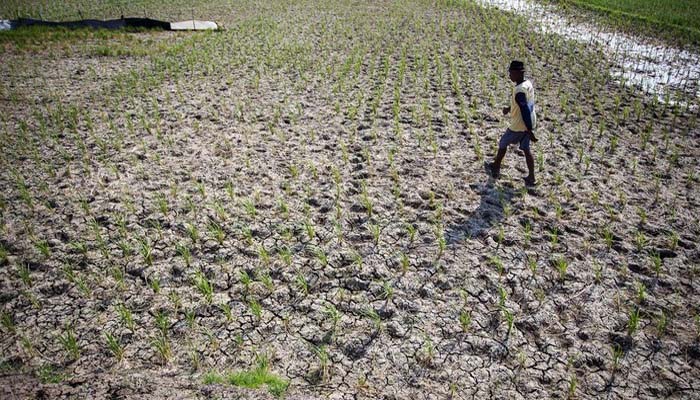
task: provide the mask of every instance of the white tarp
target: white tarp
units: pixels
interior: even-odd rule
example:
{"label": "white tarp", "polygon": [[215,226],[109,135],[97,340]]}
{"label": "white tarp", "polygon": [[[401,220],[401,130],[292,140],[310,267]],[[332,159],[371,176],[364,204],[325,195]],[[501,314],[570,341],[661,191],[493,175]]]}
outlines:
{"label": "white tarp", "polygon": [[9,20],[0,20],[0,31],[5,30],[10,30],[12,27],[11,21]]}
{"label": "white tarp", "polygon": [[219,28],[216,23],[211,21],[187,20],[188,21],[170,22],[170,30],[215,30]]}

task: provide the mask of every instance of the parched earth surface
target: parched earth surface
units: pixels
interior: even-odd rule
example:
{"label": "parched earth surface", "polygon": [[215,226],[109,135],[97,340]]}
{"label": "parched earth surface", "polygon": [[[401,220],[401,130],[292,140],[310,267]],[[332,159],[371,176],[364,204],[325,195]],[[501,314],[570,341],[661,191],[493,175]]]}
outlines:
{"label": "parched earth surface", "polygon": [[[300,2],[283,5],[242,3],[236,7],[210,4],[210,15],[228,29],[212,33],[135,32],[131,33],[35,32],[29,40],[3,35],[0,92],[0,211],[0,393],[2,398],[274,398],[278,393],[264,385],[256,389],[214,382],[207,376],[253,370],[264,361],[269,373],[288,381],[285,398],[700,398],[700,283],[697,97],[674,105],[612,81],[605,55],[596,49],[513,26],[528,26],[520,17],[462,2]],[[534,146],[538,184],[533,190],[523,187],[524,159],[512,148],[497,182],[483,172],[507,123],[500,113],[512,89],[505,69],[512,58],[524,59],[537,91],[539,141]]]}

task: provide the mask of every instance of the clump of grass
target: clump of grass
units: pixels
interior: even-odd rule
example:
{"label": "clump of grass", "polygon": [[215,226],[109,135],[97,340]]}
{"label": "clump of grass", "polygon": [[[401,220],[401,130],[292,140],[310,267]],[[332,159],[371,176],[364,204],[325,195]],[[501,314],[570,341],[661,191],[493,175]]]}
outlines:
{"label": "clump of grass", "polygon": [[414,242],[416,234],[418,230],[413,224],[407,223],[406,226],[406,231],[408,235],[409,239],[409,242],[412,244]]}
{"label": "clump of grass", "polygon": [[211,304],[213,299],[213,286],[207,278],[201,271],[197,271],[193,278],[193,282],[195,286],[198,290],[205,298],[208,304]]}
{"label": "clump of grass", "polygon": [[331,321],[332,325],[332,333],[336,331],[338,323],[342,317],[342,315],[333,304],[327,303],[325,307],[323,312],[327,319]]}
{"label": "clump of grass", "polygon": [[8,251],[0,242],[0,265],[1,265],[5,264],[8,260]]}
{"label": "clump of grass", "polygon": [[614,344],[612,347],[611,352],[613,365],[612,367],[613,371],[617,370],[619,366],[619,362],[623,354],[623,350],[621,346],[618,344]]}
{"label": "clump of grass", "polygon": [[562,256],[560,256],[560,257],[554,260],[554,264],[559,274],[560,279],[562,282],[565,280],[568,268],[568,261]]}
{"label": "clump of grass", "polygon": [[59,336],[59,341],[65,350],[68,354],[71,360],[77,360],[80,354],[80,351],[77,338],[74,330],[71,326],[67,326],[65,329],[63,334]]}
{"label": "clump of grass", "polygon": [[10,333],[15,333],[16,329],[16,328],[13,316],[8,312],[3,310],[0,314],[0,324]]}
{"label": "clump of grass", "polygon": [[18,273],[17,271],[18,276],[25,286],[30,287],[32,286],[33,282],[31,275],[31,272],[28,265],[26,263],[22,263],[18,268]]}
{"label": "clump of grass", "polygon": [[260,321],[262,317],[262,308],[261,304],[257,301],[253,299],[254,300],[250,300],[249,305],[251,312],[255,317],[257,321]]}
{"label": "clump of grass", "polygon": [[169,341],[165,335],[159,334],[156,338],[151,341],[152,346],[156,352],[156,353],[160,358],[162,363],[166,365],[172,357],[172,352],[171,345]]}
{"label": "clump of grass", "polygon": [[471,312],[466,310],[462,310],[460,313],[459,318],[460,327],[461,327],[463,332],[467,332],[469,330],[471,323],[472,319]]}
{"label": "clump of grass", "polygon": [[295,283],[299,291],[301,291],[304,295],[308,295],[309,293],[309,284],[307,280],[303,274],[299,273],[298,273],[295,278]]}
{"label": "clump of grass", "polygon": [[126,326],[129,330],[133,332],[135,328],[135,325],[132,313],[125,305],[121,304],[116,306],[116,308],[120,318],[120,322]]}
{"label": "clump of grass", "polygon": [[382,328],[382,321],[380,315],[371,307],[366,307],[362,312],[363,315],[372,321],[374,326],[376,330],[380,331]]}
{"label": "clump of grass", "polygon": [[627,326],[627,332],[629,336],[631,336],[637,331],[639,327],[640,317],[639,308],[635,307],[630,311]]}
{"label": "clump of grass", "polygon": [[290,382],[269,371],[269,362],[267,357],[258,357],[257,364],[254,368],[248,371],[233,372],[221,374],[213,371],[208,373],[203,376],[203,380],[204,384],[228,384],[241,387],[256,389],[264,385],[267,386],[268,391],[273,395],[280,398],[288,389]]}
{"label": "clump of grass", "polygon": [[119,339],[107,332],[105,335],[107,346],[111,354],[119,361],[123,361],[124,352],[124,348]]}
{"label": "clump of grass", "polygon": [[183,261],[184,261],[186,266],[189,267],[191,266],[192,257],[191,252],[189,248],[186,244],[182,243],[178,243],[177,245],[176,243],[176,251],[179,256],[182,257]]}
{"label": "clump of grass", "polygon": [[500,277],[504,274],[504,265],[502,261],[499,256],[495,255],[493,255],[489,258],[488,262],[497,269]]}
{"label": "clump of grass", "polygon": [[144,261],[148,266],[152,266],[153,262],[153,249],[148,239],[144,238],[139,241],[139,249]]}
{"label": "clump of grass", "polygon": [[63,382],[68,376],[65,374],[57,371],[56,367],[50,364],[44,364],[36,371],[36,375],[43,384],[57,384]]}

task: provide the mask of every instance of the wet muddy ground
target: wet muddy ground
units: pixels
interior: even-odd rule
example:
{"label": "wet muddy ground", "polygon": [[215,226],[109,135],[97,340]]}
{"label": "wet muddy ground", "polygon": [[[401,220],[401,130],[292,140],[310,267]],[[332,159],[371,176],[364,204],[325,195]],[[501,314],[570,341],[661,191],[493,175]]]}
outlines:
{"label": "wet muddy ground", "polygon": [[[264,6],[256,15],[253,4],[244,4],[238,14],[216,18],[229,28],[225,32],[185,34],[133,33],[138,52],[116,40],[111,52],[91,38],[41,49],[4,47],[0,107],[2,126],[0,296],[2,316],[0,387],[4,398],[274,398],[271,390],[207,383],[206,373],[251,371],[265,359],[270,373],[288,381],[285,398],[693,398],[698,392],[700,256],[699,252],[697,99],[688,98],[685,106],[665,104],[639,88],[618,85],[601,59],[604,50],[538,31],[513,32],[519,17],[479,6],[414,2],[301,4]],[[525,160],[512,148],[497,182],[483,172],[507,123],[500,113],[512,89],[505,69],[512,58],[524,59],[537,91],[539,142],[533,145],[539,185],[533,189],[524,188]]]}

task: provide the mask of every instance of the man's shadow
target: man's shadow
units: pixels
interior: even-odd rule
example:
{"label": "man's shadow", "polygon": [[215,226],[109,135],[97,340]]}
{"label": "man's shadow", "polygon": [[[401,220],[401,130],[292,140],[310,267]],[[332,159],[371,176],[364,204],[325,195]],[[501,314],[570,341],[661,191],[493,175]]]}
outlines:
{"label": "man's shadow", "polygon": [[447,244],[455,244],[465,239],[483,237],[490,229],[504,218],[504,206],[511,204],[511,199],[517,195],[513,188],[501,186],[496,187],[493,180],[490,179],[486,182],[470,184],[470,188],[480,194],[480,204],[468,217],[458,220],[447,228],[446,235]]}

